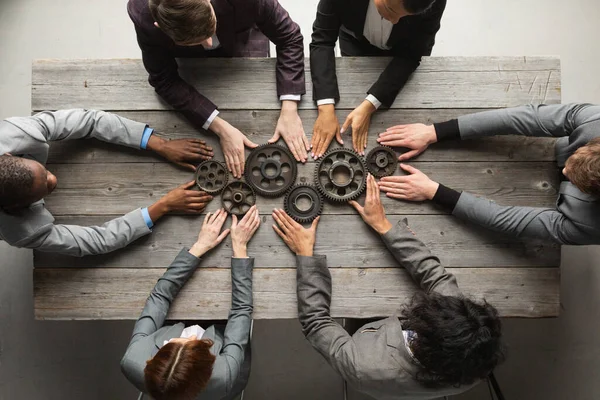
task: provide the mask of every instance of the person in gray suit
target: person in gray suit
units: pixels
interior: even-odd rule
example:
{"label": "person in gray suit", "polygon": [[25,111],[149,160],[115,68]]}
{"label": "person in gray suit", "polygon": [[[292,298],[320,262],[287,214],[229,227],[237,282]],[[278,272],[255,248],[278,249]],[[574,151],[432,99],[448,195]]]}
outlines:
{"label": "person in gray suit", "polygon": [[475,302],[462,295],[455,277],[444,269],[439,261],[415,235],[405,221],[393,226],[386,217],[379,196],[376,180],[369,174],[367,193],[364,208],[355,202],[351,202],[366,223],[379,234],[389,250],[423,290],[415,295],[410,303],[402,307],[399,315],[368,323],[352,335],[331,318],[332,279],[326,264],[326,256],[313,254],[318,218],[308,230],[296,223],[281,210],[275,210],[273,216],[277,224],[274,228],[277,233],[297,256],[297,293],[299,318],[304,334],[310,343],[353,388],[377,399],[430,399],[464,392],[489,375],[496,366],[504,360],[504,351],[501,336],[501,323],[496,309],[486,302]]}
{"label": "person in gray suit", "polygon": [[427,126],[422,124],[401,125],[390,128],[379,136],[378,143],[391,146],[405,147],[410,150],[401,156],[399,160],[406,160],[421,153],[431,144],[442,140],[479,138],[497,135],[515,135],[549,137],[556,137],[555,152],[558,166],[561,170],[561,181],[556,208],[501,206],[492,201],[464,192],[460,193],[434,181],[415,168],[407,165],[400,165],[410,175],[381,178],[380,187],[389,197],[412,201],[432,200],[448,209],[453,215],[492,230],[517,237],[542,239],[561,244],[574,245],[600,244],[600,106],[587,104],[567,104],[563,105],[531,105],[466,115],[454,120]]}
{"label": "person in gray suit", "polygon": [[54,217],[45,207],[44,198],[52,193],[58,184],[57,179],[45,166],[51,142],[69,140],[94,138],[107,142],[133,148],[150,150],[176,164],[191,171],[195,169],[193,164],[212,157],[212,149],[201,140],[193,139],[183,139],[167,141],[154,134],[154,130],[147,125],[101,111],[74,109],[52,112],[47,111],[28,117],[13,117],[0,122],[0,238],[13,246],[78,256],[102,254],[124,247],[140,237],[150,233],[155,222],[169,212],[200,214],[211,199],[206,193],[192,190],[194,182],[190,182],[173,190],[149,207],[135,210],[100,226],[88,227],[54,224]]}
{"label": "person in gray suit", "polygon": [[[233,215],[231,228],[220,232],[228,215],[222,208],[213,215],[207,214],[197,241],[190,249],[184,247],[154,287],[136,324],[129,344],[121,363],[122,372],[133,385],[156,400],[203,399],[234,399],[242,392],[248,381],[250,370],[250,337],[253,307],[252,290],[252,275],[254,259],[247,256],[247,244],[260,225],[258,209],[254,205],[240,221]],[[233,255],[231,260],[232,304],[226,327],[214,325],[205,330],[196,325],[186,327],[183,323],[163,326],[171,305],[181,289],[200,265],[202,256],[220,243],[231,231]]]}

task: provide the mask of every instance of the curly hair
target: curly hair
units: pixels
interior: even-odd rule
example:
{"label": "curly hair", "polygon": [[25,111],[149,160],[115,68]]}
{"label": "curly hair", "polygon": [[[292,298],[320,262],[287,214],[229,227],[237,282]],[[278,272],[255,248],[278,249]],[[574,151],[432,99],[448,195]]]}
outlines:
{"label": "curly hair", "polygon": [[480,304],[463,297],[446,296],[435,293],[431,294],[417,293],[404,311],[403,329],[414,331],[417,335],[409,344],[414,356],[418,361],[421,367],[416,379],[425,386],[433,388],[452,386],[469,385],[488,376],[496,366],[505,360],[505,349],[501,339],[501,322],[496,308],[484,301]]}
{"label": "curly hair", "polygon": [[34,182],[34,176],[31,170],[28,168],[20,157],[5,155],[0,155],[0,207],[7,207],[14,206],[22,202],[30,196],[30,192]]}
{"label": "curly hair", "polygon": [[436,0],[402,0],[403,6],[406,11],[411,14],[422,14],[426,12],[431,9]]}
{"label": "curly hair", "polygon": [[584,146],[580,147],[576,152],[567,159],[566,166],[568,169],[568,177],[571,182],[584,193],[600,196],[600,138],[594,138]]}
{"label": "curly hair", "polygon": [[196,41],[206,39],[212,36],[216,29],[216,19],[213,13],[210,1],[206,0],[149,0],[149,8],[154,19],[158,24],[161,30],[166,34],[177,44],[182,45],[197,44]]}

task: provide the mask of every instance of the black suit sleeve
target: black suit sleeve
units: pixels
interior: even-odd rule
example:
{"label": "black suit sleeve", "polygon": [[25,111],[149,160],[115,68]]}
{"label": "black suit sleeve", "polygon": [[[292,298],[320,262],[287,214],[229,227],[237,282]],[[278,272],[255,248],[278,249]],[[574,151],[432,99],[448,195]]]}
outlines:
{"label": "black suit sleeve", "polygon": [[392,50],[397,54],[388,65],[379,78],[372,86],[368,92],[377,98],[385,107],[390,107],[401,89],[403,88],[410,76],[420,64],[422,56],[429,56],[435,43],[435,36],[439,29],[446,2],[445,0],[437,0],[433,9],[422,15],[405,17],[414,19],[410,22],[413,27],[411,28],[410,41],[405,44],[399,44]]}
{"label": "black suit sleeve", "polygon": [[313,100],[319,100],[327,98],[334,98],[336,102],[340,99],[336,73],[335,58],[335,45],[339,35],[341,24],[339,5],[339,0],[320,0],[318,5],[316,18],[313,27],[312,40],[310,46],[310,60],[311,74],[313,85]]}

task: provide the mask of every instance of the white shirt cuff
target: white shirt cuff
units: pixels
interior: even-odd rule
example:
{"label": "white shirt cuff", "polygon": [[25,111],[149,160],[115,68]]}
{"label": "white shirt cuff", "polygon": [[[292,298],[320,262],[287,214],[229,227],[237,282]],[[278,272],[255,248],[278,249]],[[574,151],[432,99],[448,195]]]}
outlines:
{"label": "white shirt cuff", "polygon": [[289,95],[281,95],[279,98],[280,101],[288,100],[295,101],[301,101],[301,95],[287,94]]}
{"label": "white shirt cuff", "polygon": [[208,130],[209,127],[217,116],[218,116],[219,112],[216,108],[206,121],[202,127],[204,130]]}
{"label": "white shirt cuff", "polygon": [[329,104],[335,104],[335,99],[331,98],[327,98],[325,99],[317,100],[317,106]]}
{"label": "white shirt cuff", "polygon": [[382,104],[376,97],[371,94],[368,94],[366,98],[370,103],[372,103],[375,108],[378,109]]}

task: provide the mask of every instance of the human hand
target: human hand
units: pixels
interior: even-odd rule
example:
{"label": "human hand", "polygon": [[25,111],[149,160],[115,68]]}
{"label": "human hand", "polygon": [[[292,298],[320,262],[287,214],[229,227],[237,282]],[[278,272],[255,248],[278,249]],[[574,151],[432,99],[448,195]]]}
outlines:
{"label": "human hand", "polygon": [[284,139],[285,142],[297,161],[306,162],[308,156],[307,153],[310,148],[307,138],[305,134],[302,122],[297,111],[297,101],[284,100],[282,103],[282,107],[279,119],[273,137],[267,142],[271,144],[278,141],[280,137]]}
{"label": "human hand", "polygon": [[413,201],[421,201],[433,199],[439,187],[438,183],[433,181],[426,175],[414,167],[404,164],[399,166],[410,175],[398,176],[390,176],[381,178],[379,185],[381,191],[386,192],[387,196],[392,198]]}
{"label": "human hand", "polygon": [[370,120],[372,115],[376,110],[372,103],[366,100],[351,112],[346,119],[341,129],[341,135],[351,126],[352,128],[352,141],[354,150],[363,156],[367,145],[367,138],[370,125]]}
{"label": "human hand", "polygon": [[316,237],[316,231],[320,215],[312,222],[311,228],[305,228],[290,217],[281,209],[274,209],[272,216],[277,224],[272,226],[277,234],[281,237],[284,242],[296,255],[307,256],[312,256]]}
{"label": "human hand", "polygon": [[408,125],[399,125],[388,128],[386,132],[380,133],[379,137],[377,140],[380,145],[384,145],[392,147],[404,147],[412,150],[399,156],[399,161],[405,161],[420,154],[427,149],[430,144],[437,142],[437,137],[434,125],[414,124]]}
{"label": "human hand", "polygon": [[392,228],[392,225],[386,216],[381,201],[376,180],[371,174],[368,174],[367,183],[367,191],[364,208],[358,202],[354,201],[349,202],[356,210],[367,224],[381,235],[384,234]]}
{"label": "human hand", "polygon": [[249,139],[240,131],[219,117],[216,117],[209,128],[219,136],[221,145],[228,170],[232,173],[234,177],[240,179],[244,171],[245,161],[244,146],[251,148],[255,148],[259,146]]}
{"label": "human hand", "polygon": [[339,122],[335,113],[335,108],[333,104],[326,104],[318,107],[318,116],[313,128],[313,134],[311,142],[312,153],[311,154],[314,159],[317,159],[325,153],[334,137],[335,137],[339,144],[343,145],[343,141],[341,135]]}
{"label": "human hand", "polygon": [[207,145],[205,141],[197,139],[184,139],[166,140],[152,134],[147,145],[147,149],[151,150],[173,163],[194,172],[197,164],[205,160],[211,159],[214,154],[212,148]]}
{"label": "human hand", "polygon": [[202,227],[196,242],[192,247],[189,252],[197,257],[201,257],[201,256],[221,243],[225,237],[229,234],[230,229],[227,229],[221,232],[224,223],[227,218],[227,212],[222,208],[213,214],[209,213],[205,216]]}
{"label": "human hand", "polygon": [[239,222],[236,215],[232,215],[231,233],[232,241],[233,257],[238,258],[247,258],[247,244],[254,235],[260,224],[260,217],[256,205],[253,205]]}
{"label": "human hand", "polygon": [[208,203],[212,200],[213,197],[202,191],[192,190],[192,188],[195,184],[195,182],[191,181],[172,190],[164,196],[158,202],[163,208],[163,214],[172,213],[201,214]]}

